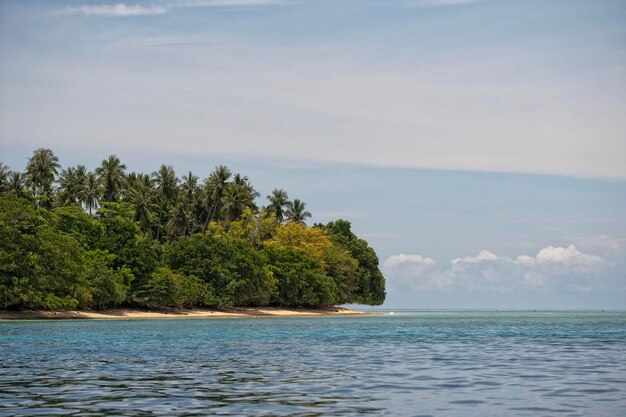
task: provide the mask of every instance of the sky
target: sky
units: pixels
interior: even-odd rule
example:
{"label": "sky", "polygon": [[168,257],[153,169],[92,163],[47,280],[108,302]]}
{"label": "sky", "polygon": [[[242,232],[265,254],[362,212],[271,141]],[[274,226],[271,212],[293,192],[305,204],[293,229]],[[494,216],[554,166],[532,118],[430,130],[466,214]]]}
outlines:
{"label": "sky", "polygon": [[304,199],[315,223],[344,218],[377,250],[387,282],[386,308],[586,309],[626,309],[626,1],[384,0],[159,0],[143,2],[0,0],[0,160],[14,169],[23,169],[34,148],[52,148],[64,165],[84,164],[93,169],[109,154],[117,154],[131,170],[151,172],[162,163],[172,164],[180,176],[189,170],[203,178],[219,163],[247,175],[264,196],[274,188],[285,188],[291,197]]}

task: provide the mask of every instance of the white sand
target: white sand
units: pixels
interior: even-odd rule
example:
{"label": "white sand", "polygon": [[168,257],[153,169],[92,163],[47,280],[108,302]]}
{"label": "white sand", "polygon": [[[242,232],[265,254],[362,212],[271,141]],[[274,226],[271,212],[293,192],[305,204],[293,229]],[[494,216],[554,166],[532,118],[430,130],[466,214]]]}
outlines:
{"label": "white sand", "polygon": [[334,307],[318,309],[270,307],[260,307],[258,308],[233,308],[217,310],[209,310],[199,309],[187,310],[183,309],[159,310],[117,309],[98,311],[34,311],[30,310],[24,311],[0,311],[0,320],[59,319],[148,319],[175,318],[244,318],[279,317],[326,316],[366,315],[369,313],[338,307]]}

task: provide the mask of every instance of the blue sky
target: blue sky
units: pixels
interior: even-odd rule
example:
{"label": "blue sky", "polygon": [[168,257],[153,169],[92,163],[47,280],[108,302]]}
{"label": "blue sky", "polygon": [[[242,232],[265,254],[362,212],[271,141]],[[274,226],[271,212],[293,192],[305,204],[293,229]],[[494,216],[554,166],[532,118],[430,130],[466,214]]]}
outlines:
{"label": "blue sky", "polygon": [[249,176],[264,195],[277,186],[306,201],[317,222],[346,217],[377,251],[388,282],[388,308],[626,308],[626,3],[619,1],[536,1],[374,0],[344,1],[269,0],[165,1],[149,2],[66,1],[0,1],[0,160],[20,170],[35,147],[52,147],[65,165],[83,162],[93,168],[108,154],[117,153],[132,170],[150,171],[167,161],[182,175],[189,168],[202,177],[223,162]]}

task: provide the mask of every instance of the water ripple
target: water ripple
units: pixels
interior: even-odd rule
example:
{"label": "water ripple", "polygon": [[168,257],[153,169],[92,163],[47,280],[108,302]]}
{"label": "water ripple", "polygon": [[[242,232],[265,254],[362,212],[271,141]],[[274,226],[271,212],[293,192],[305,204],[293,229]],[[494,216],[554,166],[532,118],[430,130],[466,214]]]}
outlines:
{"label": "water ripple", "polygon": [[523,415],[621,416],[626,408],[626,313],[512,313],[442,312],[401,314],[376,317],[340,317],[285,319],[15,322],[0,323],[0,416],[65,415],[164,415],[354,416],[358,415],[425,416],[452,415],[479,416]]}

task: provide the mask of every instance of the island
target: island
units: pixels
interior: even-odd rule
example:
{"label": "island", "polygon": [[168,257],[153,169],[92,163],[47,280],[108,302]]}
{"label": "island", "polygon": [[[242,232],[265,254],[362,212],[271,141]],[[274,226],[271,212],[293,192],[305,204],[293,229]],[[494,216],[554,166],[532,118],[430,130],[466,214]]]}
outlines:
{"label": "island", "polygon": [[126,171],[126,166],[113,154],[91,173],[82,165],[61,169],[58,158],[51,149],[36,149],[28,160],[24,172],[15,171],[0,162],[0,310],[6,310],[2,317],[81,318],[116,317],[144,311],[143,316],[245,316],[353,314],[333,306],[350,303],[381,305],[385,298],[385,282],[375,250],[352,232],[350,222],[343,220],[309,226],[305,222],[311,216],[302,200],[289,198],[283,189],[274,189],[264,206],[256,203],[260,195],[246,176],[232,172],[224,165],[217,166],[203,181],[190,171],[179,178],[171,166],[164,165],[150,174]]}

